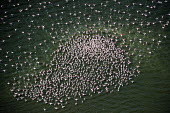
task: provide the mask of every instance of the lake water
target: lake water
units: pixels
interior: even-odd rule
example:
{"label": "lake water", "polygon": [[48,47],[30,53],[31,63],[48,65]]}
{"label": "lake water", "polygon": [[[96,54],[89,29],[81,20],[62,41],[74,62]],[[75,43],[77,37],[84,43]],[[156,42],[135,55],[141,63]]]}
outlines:
{"label": "lake water", "polygon": [[[0,10],[1,10],[0,32],[1,40],[0,45],[1,51],[0,55],[1,63],[0,70],[1,68],[0,79],[0,113],[59,113],[170,113],[170,61],[169,54],[170,56],[170,29],[168,21],[170,21],[170,2],[163,0],[159,1],[155,0],[137,0],[139,1],[129,0],[125,1],[121,0],[76,0],[52,0],[48,1],[34,0],[26,1],[18,0],[4,1],[6,0],[0,2],[1,6]],[[24,74],[34,72],[31,68],[35,67],[38,68],[35,72],[48,68],[43,65],[37,65],[35,58],[38,57],[40,62],[48,63],[51,59],[50,55],[58,46],[59,39],[64,39],[74,35],[82,35],[78,32],[89,30],[91,27],[84,27],[85,25],[89,26],[93,26],[93,24],[97,24],[95,29],[102,31],[100,35],[107,35],[104,29],[114,29],[116,28],[121,30],[113,31],[119,35],[123,34],[128,41],[132,38],[133,42],[130,46],[130,48],[137,48],[137,51],[132,59],[134,60],[134,64],[141,60],[140,69],[140,74],[135,78],[133,83],[121,88],[119,92],[118,91],[111,93],[103,93],[89,97],[87,95],[85,103],[78,103],[78,105],[74,105],[74,102],[70,101],[64,109],[55,110],[53,105],[48,105],[41,102],[32,101],[30,100],[26,102],[22,101],[17,101],[13,96],[13,94],[10,90],[12,86],[13,77],[17,77]],[[24,62],[30,63],[31,65],[24,64]],[[147,54],[150,50],[153,54]],[[143,57],[137,57],[140,53]],[[142,39],[142,44],[138,39]],[[61,31],[69,31],[67,33]],[[47,49],[47,53],[43,51]],[[32,52],[32,54],[28,54],[26,53]],[[23,64],[23,66],[15,66],[19,65]],[[46,107],[46,111],[42,110]],[[148,43],[142,46],[146,42]],[[38,49],[32,49],[36,47]]]}

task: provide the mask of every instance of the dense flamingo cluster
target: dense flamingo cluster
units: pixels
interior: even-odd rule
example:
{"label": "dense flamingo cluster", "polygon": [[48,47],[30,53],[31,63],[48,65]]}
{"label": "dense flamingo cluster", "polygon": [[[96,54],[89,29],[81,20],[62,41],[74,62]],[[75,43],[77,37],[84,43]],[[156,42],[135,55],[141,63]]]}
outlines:
{"label": "dense flamingo cluster", "polygon": [[[50,55],[54,57],[50,64],[50,69],[43,71],[36,75],[32,75],[32,77],[28,76],[28,78],[23,78],[22,83],[24,83],[24,88],[19,88],[13,89],[14,95],[18,100],[23,99],[27,100],[27,98],[31,98],[32,100],[43,101],[49,104],[55,105],[55,109],[61,108],[65,107],[69,99],[75,99],[75,106],[80,102],[84,101],[87,95],[91,96],[96,93],[99,94],[103,92],[108,92],[119,91],[120,87],[127,85],[130,81],[133,82],[131,79],[135,76],[136,68],[131,68],[131,62],[127,56],[128,52],[116,46],[116,41],[115,43],[114,38],[108,38],[103,36],[95,35],[91,37],[85,35],[84,37],[79,36],[75,38],[75,37],[71,39],[63,45],[59,45],[59,48]],[[18,83],[16,86],[20,86]]]}

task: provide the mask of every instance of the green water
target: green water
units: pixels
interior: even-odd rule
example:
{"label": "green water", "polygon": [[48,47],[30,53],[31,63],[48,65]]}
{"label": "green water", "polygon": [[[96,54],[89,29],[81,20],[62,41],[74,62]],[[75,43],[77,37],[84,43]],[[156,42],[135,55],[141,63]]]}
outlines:
{"label": "green water", "polygon": [[[40,113],[44,112],[53,113],[169,113],[170,111],[170,57],[169,59],[170,53],[170,28],[169,26],[164,30],[161,29],[160,25],[151,26],[142,28],[141,31],[145,32],[149,30],[154,31],[146,36],[141,35],[135,31],[135,28],[139,27],[139,25],[121,27],[121,30],[115,32],[124,34],[130,37],[136,36],[142,38],[151,43],[150,38],[155,38],[157,41],[157,36],[159,33],[168,37],[166,39],[162,39],[161,38],[162,42],[159,47],[154,43],[152,49],[156,48],[155,49],[152,55],[144,58],[141,64],[140,72],[139,76],[134,79],[134,83],[124,87],[118,92],[96,95],[92,97],[87,97],[87,100],[82,104],[78,104],[76,107],[71,101],[64,109],[56,110],[52,106],[42,103],[38,103],[34,101],[30,101],[26,102],[22,101],[18,101],[15,99],[10,91],[11,85],[7,85],[7,82],[12,80],[12,78],[22,74],[34,72],[32,71],[30,66],[26,67],[26,66],[22,68],[17,71],[15,69],[8,66],[5,67],[4,64],[9,64],[15,62],[19,62],[28,61],[33,63],[32,67],[37,67],[40,71],[48,67],[40,66],[36,65],[34,60],[26,58],[24,59],[26,55],[17,60],[16,56],[20,55],[25,51],[32,52],[36,51],[31,48],[47,39],[47,43],[42,45],[41,47],[37,46],[37,53],[35,57],[39,57],[40,61],[48,63],[51,59],[49,55],[57,48],[58,39],[54,40],[50,38],[49,32],[51,32],[50,27],[51,24],[59,21],[59,17],[53,17],[49,19],[45,16],[47,12],[50,14],[61,11],[63,9],[61,7],[55,8],[52,5],[42,12],[40,17],[24,17],[21,15],[36,14],[37,6],[36,4],[41,1],[37,0],[28,2],[24,2],[21,0],[19,0],[20,6],[12,8],[12,6],[7,2],[0,1],[6,8],[2,8],[1,12],[8,11],[9,13],[13,13],[17,15],[12,18],[8,17],[4,20],[7,22],[14,22],[13,27],[8,24],[0,24],[0,31],[1,41],[0,45],[3,50],[0,51],[1,56],[0,57],[3,61],[1,64],[1,70],[8,70],[5,72],[1,71],[0,76],[0,113]],[[92,14],[93,20],[86,22],[82,19],[81,21],[82,25],[76,25],[76,28],[73,29],[73,25],[68,26],[66,25],[55,26],[55,30],[59,31],[61,26],[64,30],[69,29],[69,34],[64,34],[65,38],[70,36],[74,34],[78,30],[88,30],[88,28],[84,28],[83,24],[91,25],[93,23],[99,23],[97,17],[105,16],[102,21],[107,20],[109,13],[107,13],[109,8],[103,8],[102,6],[103,13],[99,13],[98,15]],[[51,0],[51,2],[56,4],[58,3],[63,6],[67,6],[65,13],[77,11],[78,10],[83,11],[83,4],[87,1],[79,0],[75,0],[75,2],[69,2],[65,5],[65,1],[59,0],[55,2]],[[154,22],[156,17],[160,17],[161,15],[169,13],[170,11],[168,8],[169,3],[154,10],[150,10],[153,12],[152,17],[148,18],[144,18],[138,15],[133,15],[135,19],[136,18],[140,20],[137,21],[149,21]],[[27,22],[33,20],[35,26],[42,25],[46,25],[47,27],[46,31],[30,28],[26,26],[30,24]],[[126,1],[120,0],[123,4],[140,3],[146,3],[150,4],[150,2],[143,0],[136,1],[132,0],[128,0]],[[26,7],[28,4],[32,4],[33,8],[27,12],[18,13],[18,10]],[[142,7],[136,6],[134,9],[124,10],[130,13],[134,14],[135,10],[145,10],[147,7]],[[69,17],[63,15],[64,19],[60,21],[64,23],[70,20],[77,21],[75,18]],[[12,51],[15,53],[8,56],[14,61],[8,62],[9,59],[4,57],[7,55],[5,51]],[[92,0],[86,2],[90,3],[94,3],[99,4],[106,0]],[[21,31],[30,32],[35,31],[36,33],[30,36],[21,33]],[[98,25],[100,29],[108,28],[108,25],[100,23],[102,24]],[[123,15],[112,15],[116,18],[123,16],[125,19],[127,15],[121,14]],[[145,50],[143,46],[137,44],[133,44],[132,48],[139,45],[141,49]],[[71,9],[74,3],[80,9]],[[116,19],[116,22],[127,23],[126,21],[122,20]],[[117,6],[113,4],[115,9],[121,9],[122,6]],[[28,39],[22,37],[28,37],[32,38],[32,41],[28,41]],[[57,43],[55,45],[51,45],[51,41],[55,41]],[[13,28],[17,28],[20,30],[15,33]],[[100,6],[95,6],[95,8],[100,10],[102,8]],[[135,32],[132,34],[128,34],[129,29],[130,30]],[[162,21],[166,21],[170,19],[167,15],[166,18]],[[63,34],[54,35],[61,38]],[[45,49],[49,51],[46,53],[41,52]],[[91,9],[84,12],[90,14]],[[10,34],[12,34],[11,38],[5,38]],[[19,19],[22,21],[19,23],[15,22]],[[17,49],[21,45],[23,49]],[[43,111],[43,107],[47,109],[47,111]],[[6,41],[5,43],[2,43],[2,39]],[[112,4],[109,5],[111,9]],[[134,20],[129,20],[130,22]],[[54,20],[57,18],[58,20]],[[147,39],[145,38],[150,37]],[[150,46],[147,47],[151,48]]]}

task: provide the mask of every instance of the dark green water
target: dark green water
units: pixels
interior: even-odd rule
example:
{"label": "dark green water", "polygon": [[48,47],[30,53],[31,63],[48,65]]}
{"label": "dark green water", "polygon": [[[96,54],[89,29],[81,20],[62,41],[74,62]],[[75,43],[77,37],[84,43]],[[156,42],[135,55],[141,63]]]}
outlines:
{"label": "dark green water", "polygon": [[[106,7],[98,4],[105,4],[105,0],[93,0],[89,1],[77,0],[67,3],[62,0],[51,0],[51,5],[43,4],[43,5],[48,7],[40,12],[36,9],[40,6],[36,4],[43,1],[36,0],[28,2],[20,0],[21,1],[13,1],[10,3],[3,1],[0,2],[3,6],[1,9],[2,14],[1,15],[4,19],[0,25],[0,31],[1,41],[0,45],[2,49],[0,52],[1,65],[0,82],[0,113],[40,113],[44,112],[53,113],[85,113],[170,113],[170,49],[170,28],[168,24],[164,30],[160,24],[140,27],[139,22],[157,22],[156,17],[160,18],[164,14],[163,23],[170,21],[170,17],[165,14],[170,14],[169,3],[157,4],[153,4],[148,0],[141,0],[137,1],[131,0],[124,1],[120,0],[121,5],[114,5],[116,2],[109,2]],[[145,52],[141,53],[146,56],[142,61],[140,68],[141,73],[134,79],[134,83],[124,87],[118,92],[95,95],[92,97],[87,97],[87,100],[82,104],[78,104],[76,107],[71,101],[65,109],[55,110],[52,106],[42,103],[38,103],[35,101],[30,101],[26,102],[22,101],[18,101],[15,99],[10,91],[11,85],[7,85],[7,81],[12,81],[13,77],[27,73],[33,72],[29,66],[22,67],[21,69],[17,70],[9,66],[16,62],[21,63],[25,61],[31,62],[33,63],[32,67],[36,67],[34,59],[35,57],[39,57],[40,61],[45,62],[49,62],[51,59],[49,55],[52,52],[57,48],[58,41],[63,35],[65,39],[78,31],[89,30],[81,26],[86,25],[92,26],[90,25],[94,23],[100,23],[97,17],[103,17],[99,26],[101,29],[108,28],[112,21],[123,24],[130,23],[136,21],[135,25],[119,27],[118,25],[114,26],[122,29],[116,32],[124,34],[129,37],[133,37],[135,36],[141,38],[151,44],[145,47],[151,48],[153,51],[151,55],[145,54],[146,49],[141,49]],[[93,14],[92,10],[84,10],[84,4],[86,3],[97,4],[94,8],[103,12],[101,13]],[[111,14],[107,11],[113,7],[118,10],[125,11],[134,16],[128,17],[127,14]],[[142,12],[146,9],[152,12],[152,14],[147,18],[135,13],[136,9]],[[135,6],[134,9],[124,9],[124,5],[133,3],[144,4],[144,6]],[[30,52],[38,52],[32,56],[32,60],[23,55],[23,51]],[[25,9],[29,4],[33,6],[29,10],[18,13],[18,9]],[[159,46],[152,44],[151,39],[155,39],[156,41],[161,40],[162,42]],[[36,27],[29,28],[28,25],[37,26],[45,25],[45,30],[39,29]],[[132,46],[132,48],[146,48],[137,43],[140,42],[136,42]],[[59,22],[64,23],[69,21],[73,21],[73,24],[66,25],[62,24],[57,26],[56,23]],[[146,8],[147,4],[152,5],[156,5],[157,9],[148,9]],[[142,35],[135,30],[139,27],[142,32],[146,32],[146,36]],[[84,14],[88,14],[85,20],[83,16],[77,12],[81,10]],[[64,30],[69,29],[67,34],[63,34],[60,31],[62,27]],[[67,16],[69,12],[78,14],[76,16]],[[62,7],[53,7],[58,4],[67,8],[62,10]],[[48,41],[41,46],[37,46],[39,43],[43,43],[44,39]],[[39,13],[41,17],[33,17],[27,15],[35,15]],[[36,66],[41,70],[47,68],[43,66]],[[51,24],[55,23],[54,32],[51,28]],[[159,34],[168,36],[166,38],[158,37]],[[19,6],[14,7],[10,4],[16,4],[20,2]],[[92,20],[88,20],[88,15],[92,15]],[[101,22],[105,21],[110,20],[110,24]],[[59,13],[58,17],[53,16],[54,13]],[[77,21],[81,21],[81,25],[75,24]],[[51,39],[52,35],[58,38],[56,39]],[[51,41],[55,41],[56,45],[52,45]],[[21,56],[21,60],[17,60],[17,56]],[[38,49],[36,50],[32,49],[35,45]],[[129,22],[125,21],[126,18],[130,18]],[[82,17],[80,20],[76,19],[78,16]],[[47,108],[47,111],[43,111],[43,107]],[[128,34],[129,31],[135,32],[132,34]],[[10,14],[14,14],[15,16],[11,18]],[[13,26],[8,24],[13,21]],[[7,51],[15,53],[7,54]],[[9,63],[9,59],[13,59],[13,61]],[[63,11],[65,15],[59,14]],[[50,19],[48,13],[52,15]],[[112,19],[107,18],[112,15]],[[57,30],[59,34],[54,34]],[[32,33],[29,37],[27,33]],[[32,38],[30,42],[27,38]],[[75,5],[76,9],[71,8]],[[153,31],[150,33],[147,32],[149,30]],[[8,10],[7,14],[3,13]],[[17,48],[22,45],[21,49]],[[48,52],[44,53],[47,48]],[[16,21],[20,19],[20,23]],[[15,32],[15,28],[19,29]],[[12,35],[9,39],[8,35]],[[4,57],[8,54],[8,58]],[[8,63],[8,67],[4,65]],[[5,14],[9,17],[4,17]],[[62,16],[63,20],[59,19]],[[132,19],[137,18],[137,21]],[[29,22],[34,19],[34,22]],[[24,30],[25,34],[21,33]],[[1,71],[6,69],[6,72]],[[124,19],[117,19],[121,17]],[[139,52],[134,55],[137,56]],[[7,22],[4,25],[3,22]],[[146,37],[150,37],[147,40]]]}

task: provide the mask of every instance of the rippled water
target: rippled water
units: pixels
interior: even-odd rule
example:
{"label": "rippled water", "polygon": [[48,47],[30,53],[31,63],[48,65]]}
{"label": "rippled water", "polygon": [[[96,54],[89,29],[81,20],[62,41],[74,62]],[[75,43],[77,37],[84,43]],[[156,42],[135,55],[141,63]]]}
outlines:
{"label": "rippled water", "polygon": [[[0,34],[1,38],[0,47],[1,56],[0,57],[1,61],[0,72],[0,112],[5,113],[39,113],[46,112],[51,113],[55,112],[64,113],[138,113],[166,113],[170,112],[169,106],[170,102],[169,94],[170,94],[169,63],[170,59],[169,56],[170,42],[169,38],[170,34],[170,29],[169,25],[170,17],[170,5],[168,1],[164,0],[159,1],[157,0],[138,0],[140,1],[129,0],[125,1],[121,0],[72,0],[52,0],[48,1],[34,0],[25,1],[18,0],[0,1],[1,7]],[[47,105],[42,102],[38,103],[35,101],[30,101],[26,102],[22,101],[17,101],[13,96],[13,94],[10,90],[12,86],[13,77],[17,77],[29,73],[36,73],[49,67],[45,65],[51,60],[50,54],[58,48],[58,43],[66,40],[72,36],[79,36],[84,31],[91,30],[89,29],[100,31],[99,34],[106,36],[112,35],[127,39],[126,43],[132,50],[136,48],[136,51],[130,51],[135,54],[132,58],[134,64],[140,64],[140,74],[134,79],[134,83],[121,88],[119,92],[107,93],[96,95],[92,97],[86,97],[86,101],[82,104],[75,105],[72,101],[63,109],[55,110],[53,106]],[[46,111],[42,110],[46,107]]]}

